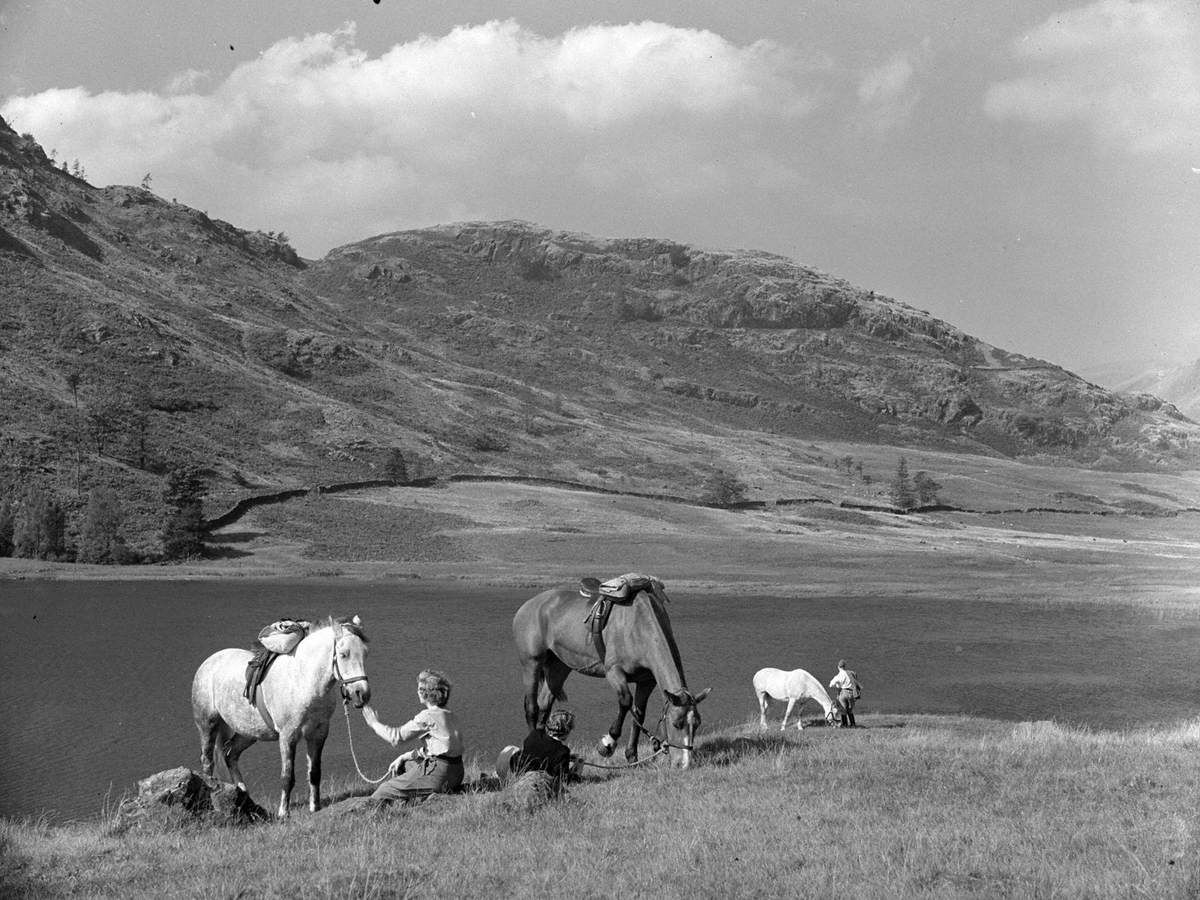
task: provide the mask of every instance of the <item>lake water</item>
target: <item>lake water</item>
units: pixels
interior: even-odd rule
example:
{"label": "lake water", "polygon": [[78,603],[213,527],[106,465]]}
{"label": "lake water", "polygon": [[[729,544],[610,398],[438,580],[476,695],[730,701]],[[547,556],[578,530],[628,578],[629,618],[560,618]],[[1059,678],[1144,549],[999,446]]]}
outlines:
{"label": "lake water", "polygon": [[[520,741],[524,733],[520,675],[510,634],[511,616],[534,591],[400,583],[305,581],[69,582],[0,582],[3,652],[0,657],[0,815],[21,816],[50,811],[56,820],[93,818],[145,776],[180,764],[198,768],[198,738],[190,716],[190,680],[201,660],[218,648],[249,645],[262,626],[279,617],[361,614],[372,642],[368,664],[374,703],[384,721],[397,725],[418,711],[414,676],[424,666],[442,667],[455,683],[451,705],[466,725],[469,757],[489,763],[504,744]],[[679,593],[669,607],[690,688],[714,688],[702,707],[706,728],[746,723],[757,715],[750,679],[760,667],[805,668],[827,683],[844,655],[865,683],[860,709],[869,725],[871,713],[964,713],[1010,720],[1049,719],[1107,729],[1192,718],[1200,709],[1194,674],[1200,670],[1200,617],[1135,609],[873,599],[856,602]],[[572,674],[565,687],[578,719],[573,741],[583,746],[603,734],[615,711],[615,699],[605,681]],[[278,756],[275,743],[252,746],[241,759],[254,798],[273,807]],[[353,734],[360,764],[369,776],[380,776],[394,753],[352,711]],[[344,719],[339,709],[324,753],[326,778],[354,774]],[[293,802],[306,799],[301,753]],[[657,696],[650,707],[656,720],[662,704]]]}

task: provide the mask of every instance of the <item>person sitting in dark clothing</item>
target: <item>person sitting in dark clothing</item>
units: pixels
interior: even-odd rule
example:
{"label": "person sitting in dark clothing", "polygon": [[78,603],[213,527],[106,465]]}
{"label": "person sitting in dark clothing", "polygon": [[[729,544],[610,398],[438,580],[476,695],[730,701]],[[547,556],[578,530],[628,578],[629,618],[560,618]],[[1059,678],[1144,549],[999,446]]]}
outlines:
{"label": "person sitting in dark clothing", "polygon": [[511,745],[502,750],[497,765],[497,774],[504,780],[511,774],[542,770],[561,784],[577,777],[582,766],[582,760],[572,755],[565,741],[574,727],[574,715],[566,710],[555,710],[550,714],[544,730],[536,728],[530,731],[519,749]]}

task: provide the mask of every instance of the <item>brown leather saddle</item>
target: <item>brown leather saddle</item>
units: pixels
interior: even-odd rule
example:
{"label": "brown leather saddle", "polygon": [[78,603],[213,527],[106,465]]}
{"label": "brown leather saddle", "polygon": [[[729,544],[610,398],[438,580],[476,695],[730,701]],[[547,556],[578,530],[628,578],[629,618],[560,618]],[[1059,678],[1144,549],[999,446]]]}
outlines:
{"label": "brown leather saddle", "polygon": [[606,647],[602,633],[607,625],[614,604],[630,605],[641,591],[645,591],[663,602],[669,602],[663,582],[655,577],[632,572],[603,582],[593,577],[581,578],[579,593],[590,605],[584,621],[589,628],[589,633],[602,667],[606,656]]}
{"label": "brown leather saddle", "polygon": [[312,624],[308,620],[285,617],[263,628],[251,648],[252,656],[246,665],[244,697],[252,704],[264,709],[258,701],[258,689],[275,659],[279,656],[292,651],[307,634]]}

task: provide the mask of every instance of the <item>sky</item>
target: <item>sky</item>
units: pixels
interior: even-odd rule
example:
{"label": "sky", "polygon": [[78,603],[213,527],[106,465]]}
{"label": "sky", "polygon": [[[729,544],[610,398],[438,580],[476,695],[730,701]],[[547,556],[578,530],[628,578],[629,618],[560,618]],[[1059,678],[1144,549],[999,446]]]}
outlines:
{"label": "sky", "polygon": [[1193,0],[965,3],[960,0],[641,0],[438,2],[403,0],[204,0],[0,0],[0,116],[65,161],[79,160],[91,184],[140,184],[244,228],[284,231],[305,258],[387,231],[470,220],[518,219],[602,237],[660,237],[714,250],[754,249],[777,253],[929,312],[987,342],[1084,372],[1111,366],[1160,367],[1200,358],[1200,4]]}

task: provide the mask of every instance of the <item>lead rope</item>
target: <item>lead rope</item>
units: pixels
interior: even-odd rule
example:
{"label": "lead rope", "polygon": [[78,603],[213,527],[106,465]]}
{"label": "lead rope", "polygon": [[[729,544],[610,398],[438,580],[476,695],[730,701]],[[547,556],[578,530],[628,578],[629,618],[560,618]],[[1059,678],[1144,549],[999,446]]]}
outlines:
{"label": "lead rope", "polygon": [[581,764],[594,768],[615,770],[632,768],[649,762],[661,754],[668,752],[669,746],[663,745],[649,757],[631,763],[621,764],[601,764],[583,760]]}
{"label": "lead rope", "polygon": [[[638,729],[652,741],[652,745],[657,745],[657,749],[648,757],[631,763],[610,765],[594,763],[584,760],[583,765],[595,768],[615,770],[632,768],[649,762],[658,756],[668,752],[673,745],[678,749],[688,749],[671,744],[668,740],[659,738],[657,733],[651,733],[635,715],[632,720],[634,726]],[[665,703],[657,728],[661,728],[668,712]]]}
{"label": "lead rope", "polygon": [[347,723],[348,736],[351,753],[358,775],[366,782],[370,784],[378,784],[385,780],[388,776],[387,771],[379,779],[373,779],[364,774],[358,762],[354,748],[348,702],[344,698],[343,703],[343,709]]}

